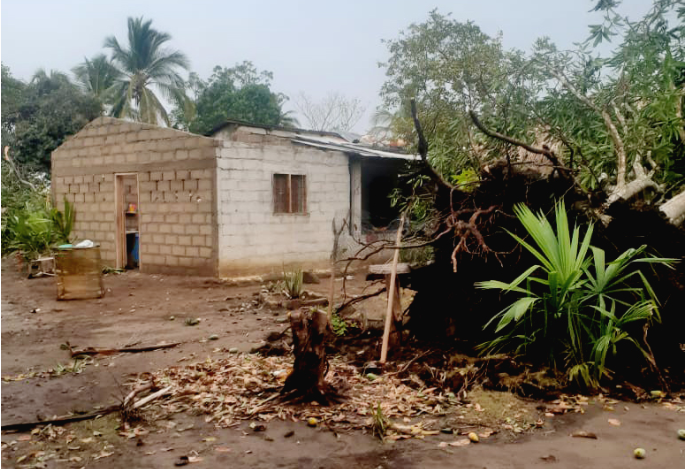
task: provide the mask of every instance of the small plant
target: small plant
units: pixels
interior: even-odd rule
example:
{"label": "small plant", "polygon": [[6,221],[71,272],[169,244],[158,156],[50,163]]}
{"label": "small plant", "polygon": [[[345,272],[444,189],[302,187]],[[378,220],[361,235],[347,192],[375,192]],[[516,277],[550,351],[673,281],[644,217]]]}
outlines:
{"label": "small plant", "polygon": [[332,322],[331,326],[333,331],[335,335],[340,336],[345,336],[348,331],[348,326],[347,322],[336,313],[332,317]]}
{"label": "small plant", "polygon": [[384,415],[380,403],[378,403],[376,407],[371,406],[372,422],[372,434],[377,437],[382,441],[383,441],[387,433],[389,427],[389,423],[386,417]]}
{"label": "small plant", "polygon": [[512,234],[521,245],[535,256],[540,263],[529,268],[510,283],[495,281],[479,282],[476,287],[518,293],[522,296],[495,316],[485,327],[496,322],[496,338],[480,346],[487,352],[494,352],[502,349],[542,359],[555,369],[560,365],[558,361],[561,357],[569,379],[591,388],[597,387],[601,378],[611,376],[607,366],[607,357],[617,354],[617,342],[631,343],[644,355],[649,365],[655,368],[653,356],[648,352],[649,347],[630,335],[629,325],[637,322],[648,325],[653,321],[660,321],[657,299],[649,283],[640,270],[629,270],[634,264],[645,263],[672,265],[673,259],[643,257],[646,246],[628,250],[613,261],[606,263],[604,251],[590,245],[593,229],[591,224],[582,238],[579,226],[570,231],[564,203],[560,202],[555,208],[556,228],[552,226],[542,213],[536,216],[527,206],[520,205],[515,208],[515,213],[534,242],[535,246]]}
{"label": "small plant", "polygon": [[51,374],[55,376],[59,376],[70,373],[76,374],[80,374],[85,368],[86,364],[86,359],[79,360],[75,358],[71,366],[58,363],[53,370]]}
{"label": "small plant", "polygon": [[301,268],[296,269],[291,271],[286,271],[284,267],[283,275],[284,289],[285,294],[290,298],[293,299],[301,298],[300,297],[303,292],[303,272]]}

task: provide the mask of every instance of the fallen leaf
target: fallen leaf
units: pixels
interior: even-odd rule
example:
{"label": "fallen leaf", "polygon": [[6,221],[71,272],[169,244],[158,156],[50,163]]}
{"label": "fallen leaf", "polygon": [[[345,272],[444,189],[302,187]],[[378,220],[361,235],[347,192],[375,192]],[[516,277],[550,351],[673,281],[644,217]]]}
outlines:
{"label": "fallen leaf", "polygon": [[207,437],[202,440],[203,441],[208,442],[212,442],[216,441],[216,437]]}
{"label": "fallen leaf", "polygon": [[226,447],[222,446],[219,446],[214,448],[215,452],[223,453],[227,453],[232,451],[231,448]]}
{"label": "fallen leaf", "polygon": [[70,450],[79,450],[82,448],[79,446],[68,446],[67,449]]}
{"label": "fallen leaf", "polygon": [[584,438],[593,439],[597,439],[597,437],[595,433],[583,431],[576,431],[571,434],[572,437]]}
{"label": "fallen leaf", "polygon": [[173,451],[174,449],[173,447],[169,447],[167,448],[162,448],[161,451],[166,452]]}
{"label": "fallen leaf", "polygon": [[102,436],[102,433],[98,431],[93,431],[93,436]]}
{"label": "fallen leaf", "polygon": [[32,436],[33,435],[40,433],[41,429],[39,428],[34,428],[31,432]]}
{"label": "fallen leaf", "polygon": [[553,455],[549,455],[545,456],[541,456],[540,459],[546,462],[556,462],[557,460],[557,458]]}
{"label": "fallen leaf", "polygon": [[450,445],[448,446],[456,447],[460,447],[469,445],[471,443],[469,439],[462,439],[453,442],[447,443]]}
{"label": "fallen leaf", "polygon": [[91,443],[95,440],[94,439],[93,437],[89,437],[87,438],[79,440],[83,443],[87,443],[85,444]]}
{"label": "fallen leaf", "polygon": [[94,457],[93,459],[96,460],[111,456],[115,453],[113,452],[107,452],[103,450],[99,455]]}
{"label": "fallen leaf", "polygon": [[19,463],[25,460],[28,457],[25,455],[20,457],[15,461],[18,463]]}
{"label": "fallen leaf", "polygon": [[203,461],[203,458],[198,456],[192,456],[188,457],[188,462],[193,463],[195,463]]}
{"label": "fallen leaf", "polygon": [[82,458],[78,456],[74,456],[69,458],[69,462],[79,462],[83,459]]}
{"label": "fallen leaf", "polygon": [[608,419],[608,423],[613,426],[620,426],[621,424],[620,420],[616,419]]}

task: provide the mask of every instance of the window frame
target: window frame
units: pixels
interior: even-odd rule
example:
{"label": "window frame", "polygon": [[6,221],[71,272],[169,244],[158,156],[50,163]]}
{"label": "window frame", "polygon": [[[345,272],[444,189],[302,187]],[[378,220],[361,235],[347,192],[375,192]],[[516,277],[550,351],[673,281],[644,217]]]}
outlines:
{"label": "window frame", "polygon": [[[308,215],[307,206],[307,178],[305,174],[277,173],[273,173],[272,178],[272,207],[274,215]],[[285,197],[287,197],[287,211],[277,211],[277,207],[282,204],[277,203],[276,179],[281,176],[287,177],[286,190]],[[300,190],[302,211],[293,211],[293,203],[292,180],[293,177],[300,178],[301,192]]]}

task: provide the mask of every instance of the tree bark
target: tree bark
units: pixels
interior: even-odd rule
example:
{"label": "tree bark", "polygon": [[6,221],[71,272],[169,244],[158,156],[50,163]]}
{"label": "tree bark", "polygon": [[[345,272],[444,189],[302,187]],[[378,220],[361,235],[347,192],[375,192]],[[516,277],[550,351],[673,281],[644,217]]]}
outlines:
{"label": "tree bark", "polygon": [[671,224],[677,226],[681,224],[685,221],[685,190],[684,190],[660,206],[660,210],[667,216]]}
{"label": "tree bark", "polygon": [[290,314],[290,320],[293,337],[293,347],[295,358],[293,370],[286,380],[281,393],[283,400],[316,401],[322,405],[327,405],[338,400],[339,396],[335,390],[325,382],[324,378],[327,371],[328,364],[325,353],[325,340],[329,325],[326,312],[320,310],[308,311],[303,308]]}

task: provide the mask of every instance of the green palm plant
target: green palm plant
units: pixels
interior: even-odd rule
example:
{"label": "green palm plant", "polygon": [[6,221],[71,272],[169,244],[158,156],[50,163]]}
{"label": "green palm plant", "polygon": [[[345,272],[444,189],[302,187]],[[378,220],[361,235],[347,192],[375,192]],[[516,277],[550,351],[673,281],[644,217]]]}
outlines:
{"label": "green palm plant", "polygon": [[526,206],[520,205],[515,208],[516,215],[533,241],[534,245],[515,235],[510,234],[541,263],[529,268],[512,282],[489,281],[477,283],[478,288],[499,290],[523,295],[490,320],[485,327],[497,321],[496,338],[480,346],[487,352],[513,349],[516,353],[546,357],[547,364],[559,368],[561,358],[570,378],[590,387],[597,386],[601,378],[610,374],[606,364],[609,352],[616,353],[616,344],[621,341],[632,343],[653,365],[653,358],[637,340],[630,336],[627,325],[639,321],[647,325],[652,321],[659,321],[658,301],[649,283],[640,270],[630,270],[635,263],[656,263],[670,266],[675,260],[643,256],[646,246],[626,251],[612,262],[606,263],[604,250],[590,245],[594,226],[589,226],[583,236],[578,226],[570,230],[564,203],[560,201],[555,208],[555,228],[542,213],[536,215]]}
{"label": "green palm plant", "polygon": [[104,54],[100,54],[90,59],[84,57],[84,62],[76,66],[72,70],[77,82],[84,92],[97,98],[103,107],[111,103],[113,99],[113,87],[122,77],[121,73]]}
{"label": "green palm plant", "polygon": [[153,89],[158,91],[163,97],[172,102],[187,101],[184,89],[184,81],[178,70],[188,70],[189,62],[185,55],[179,51],[169,51],[162,47],[171,39],[170,35],[152,28],[151,20],[145,21],[141,18],[128,18],[128,47],[123,47],[113,35],[105,39],[104,47],[110,49],[112,54],[112,61],[121,74],[114,87],[116,97],[111,112],[115,117],[125,117],[148,123],[157,124],[160,119],[169,126],[169,117],[165,108]]}

